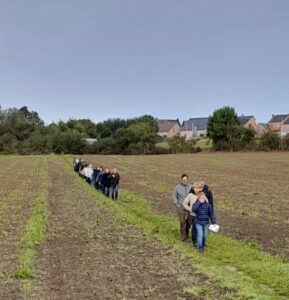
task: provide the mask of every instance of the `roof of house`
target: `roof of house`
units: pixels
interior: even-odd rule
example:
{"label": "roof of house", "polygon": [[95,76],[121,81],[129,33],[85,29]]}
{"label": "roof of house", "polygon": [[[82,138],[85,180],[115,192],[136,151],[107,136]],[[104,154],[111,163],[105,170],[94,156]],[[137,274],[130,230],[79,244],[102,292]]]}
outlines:
{"label": "roof of house", "polygon": [[239,122],[240,120],[241,125],[243,125],[243,126],[252,118],[254,118],[254,116],[242,116],[244,115],[238,117]]}
{"label": "roof of house", "polygon": [[181,131],[191,131],[193,130],[193,126],[196,126],[197,128],[197,130],[206,130],[207,128],[208,121],[208,117],[204,117],[206,118],[191,118],[188,120],[183,122],[182,126]]}
{"label": "roof of house", "polygon": [[285,114],[283,115],[272,115],[272,117],[270,121],[267,123],[280,123],[284,121],[288,115],[289,114]]}
{"label": "roof of house", "polygon": [[257,124],[265,128],[266,129],[268,129],[268,124],[266,123],[259,123]]}
{"label": "roof of house", "polygon": [[169,132],[177,123],[180,127],[181,126],[179,120],[180,119],[172,120],[160,120],[159,118],[158,123],[159,132]]}

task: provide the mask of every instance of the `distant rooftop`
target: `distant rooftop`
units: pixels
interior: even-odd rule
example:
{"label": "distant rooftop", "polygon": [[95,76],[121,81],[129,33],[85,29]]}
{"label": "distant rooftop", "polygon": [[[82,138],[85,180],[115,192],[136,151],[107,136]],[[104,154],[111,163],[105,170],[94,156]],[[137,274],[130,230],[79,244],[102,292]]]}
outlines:
{"label": "distant rooftop", "polygon": [[245,125],[250,119],[254,117],[255,116],[242,116],[244,115],[238,117],[239,122],[240,120],[241,125]]}
{"label": "distant rooftop", "polygon": [[284,121],[289,114],[285,114],[283,115],[272,115],[272,117],[270,121],[268,122],[271,123],[280,123]]}
{"label": "distant rooftop", "polygon": [[182,125],[181,131],[191,131],[193,130],[193,126],[197,127],[197,130],[205,130],[207,129],[208,121],[209,118],[207,117],[203,117],[205,118],[191,118],[187,121],[184,121]]}
{"label": "distant rooftop", "polygon": [[179,119],[174,120],[170,120],[161,119],[157,120],[158,122],[159,133],[160,132],[167,132],[171,130],[171,128],[177,124],[180,126],[180,124]]}
{"label": "distant rooftop", "polygon": [[266,129],[268,129],[268,124],[266,123],[259,123],[259,125],[260,125]]}

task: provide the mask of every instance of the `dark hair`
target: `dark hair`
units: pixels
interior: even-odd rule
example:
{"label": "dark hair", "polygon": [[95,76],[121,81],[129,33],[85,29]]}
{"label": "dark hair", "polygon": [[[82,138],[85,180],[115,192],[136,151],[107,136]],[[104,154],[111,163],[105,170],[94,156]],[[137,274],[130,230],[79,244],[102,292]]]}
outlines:
{"label": "dark hair", "polygon": [[183,179],[185,177],[189,178],[188,177],[188,175],[184,173],[183,175],[182,173],[181,179]]}

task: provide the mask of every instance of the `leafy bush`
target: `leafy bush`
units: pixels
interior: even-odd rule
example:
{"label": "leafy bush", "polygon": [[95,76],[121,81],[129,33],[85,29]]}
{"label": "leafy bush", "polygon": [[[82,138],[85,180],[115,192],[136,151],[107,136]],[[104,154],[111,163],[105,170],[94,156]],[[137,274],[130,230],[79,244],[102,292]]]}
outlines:
{"label": "leafy bush", "polygon": [[279,150],[281,145],[281,138],[277,133],[271,132],[267,132],[261,137],[260,142],[260,148],[263,149],[275,150]]}
{"label": "leafy bush", "polygon": [[282,142],[282,146],[283,150],[289,150],[289,134],[288,134],[283,138]]}

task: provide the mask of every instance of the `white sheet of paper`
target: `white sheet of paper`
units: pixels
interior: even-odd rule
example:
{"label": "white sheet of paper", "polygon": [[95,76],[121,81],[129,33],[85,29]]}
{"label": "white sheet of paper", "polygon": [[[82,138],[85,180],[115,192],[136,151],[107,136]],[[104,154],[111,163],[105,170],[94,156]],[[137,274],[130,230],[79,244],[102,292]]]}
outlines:
{"label": "white sheet of paper", "polygon": [[218,232],[219,230],[219,228],[220,226],[216,224],[212,224],[209,226],[209,230],[213,231],[214,232]]}

